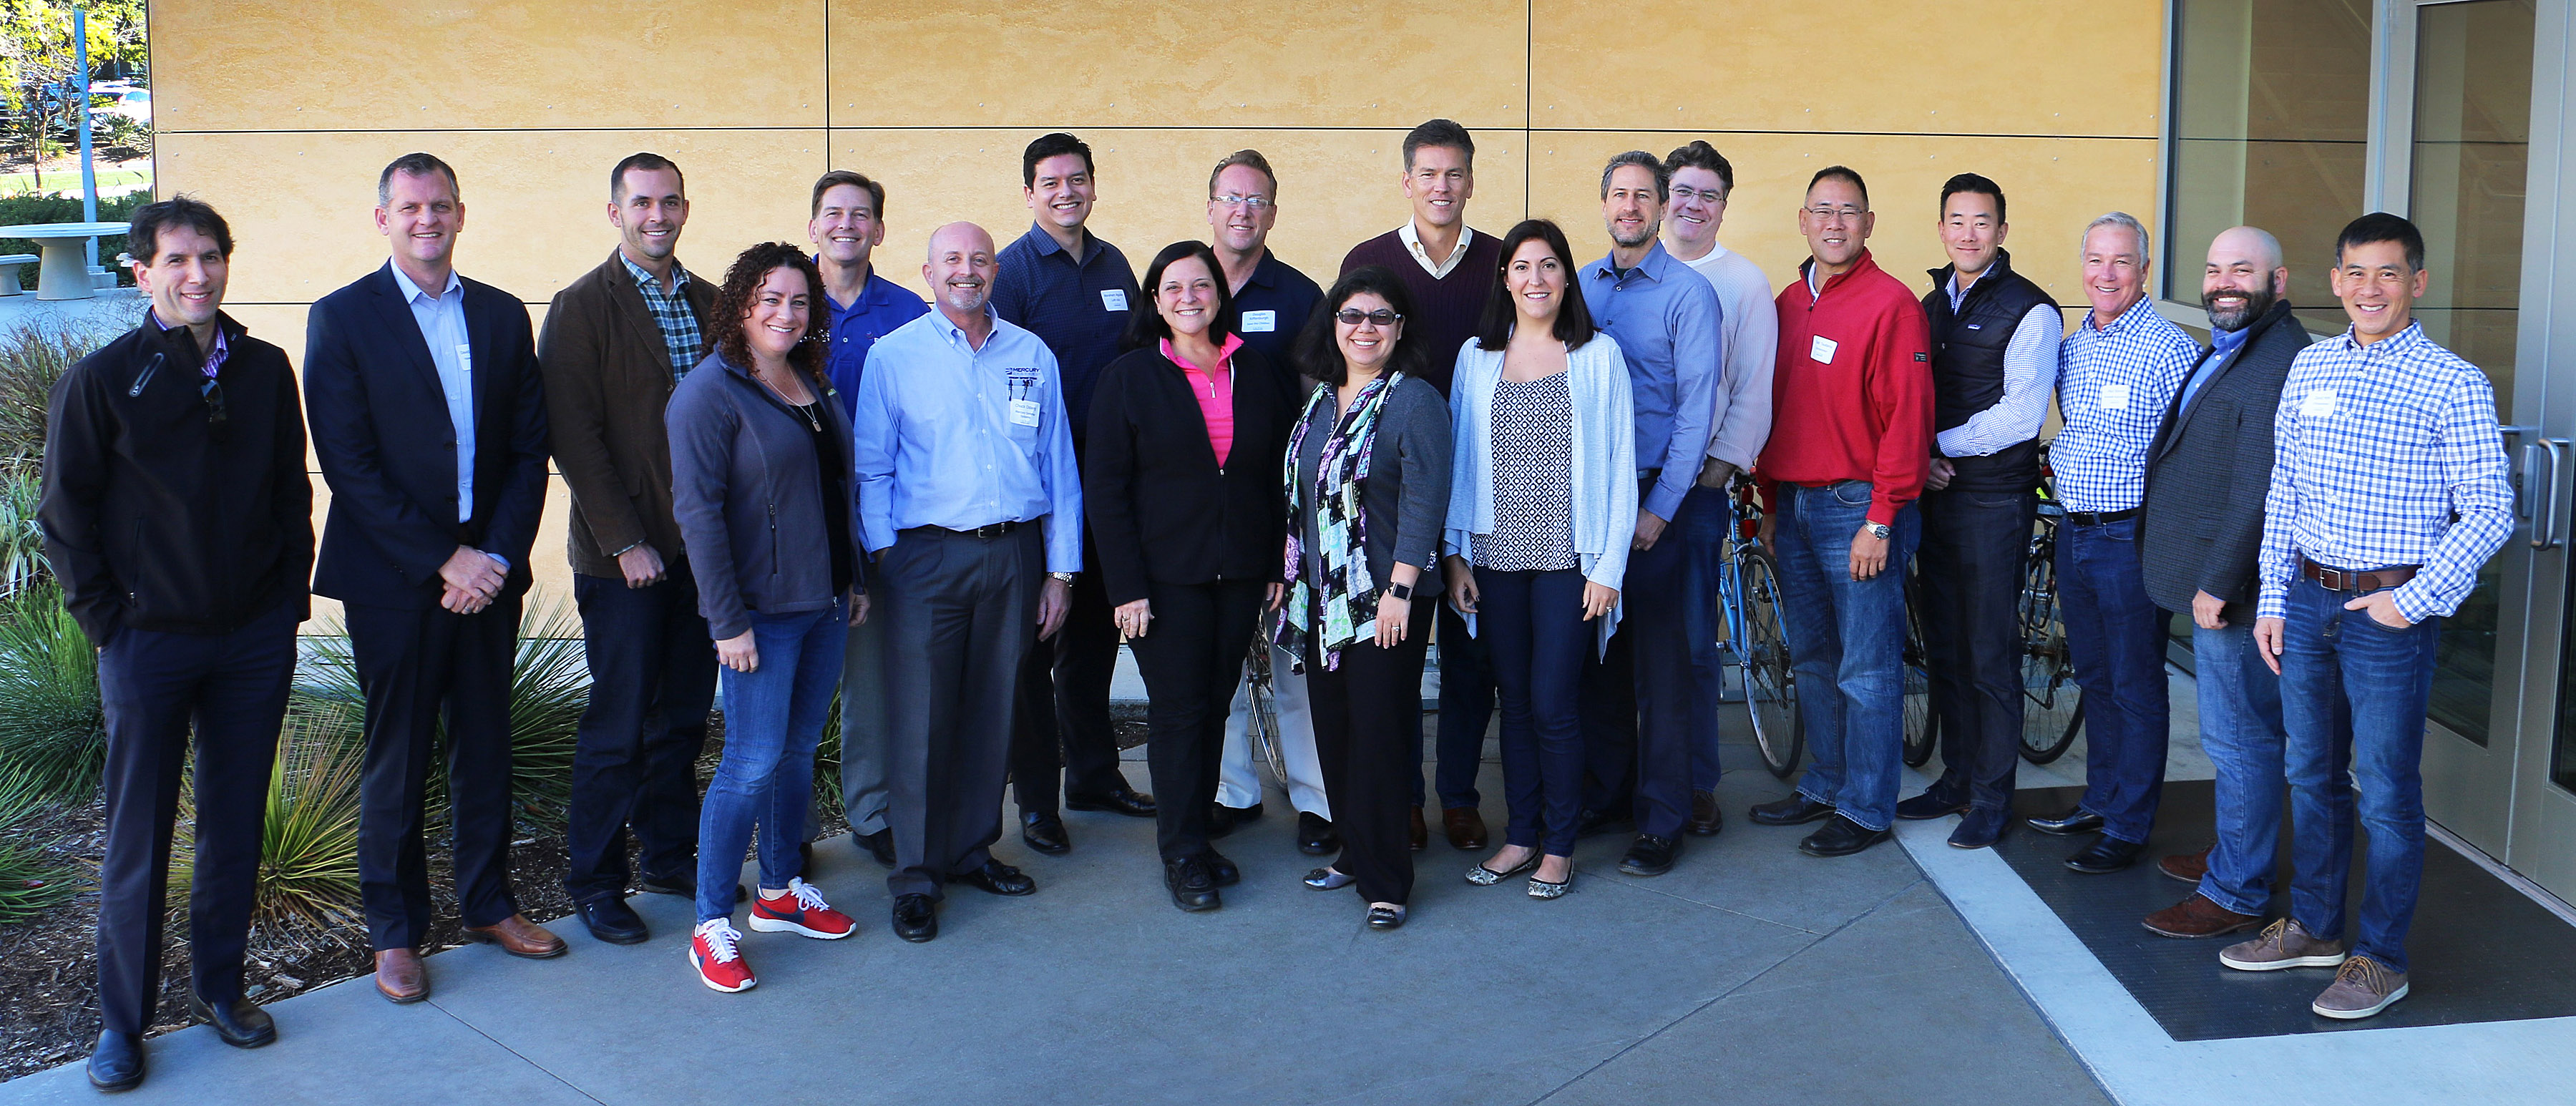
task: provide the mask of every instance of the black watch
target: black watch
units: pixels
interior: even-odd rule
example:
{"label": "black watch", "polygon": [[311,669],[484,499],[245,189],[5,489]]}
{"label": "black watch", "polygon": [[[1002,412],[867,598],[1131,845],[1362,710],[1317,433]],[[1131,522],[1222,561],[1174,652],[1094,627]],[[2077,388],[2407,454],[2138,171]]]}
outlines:
{"label": "black watch", "polygon": [[1412,602],[1414,594],[1414,589],[1410,584],[1390,583],[1386,589],[1387,594],[1403,602]]}

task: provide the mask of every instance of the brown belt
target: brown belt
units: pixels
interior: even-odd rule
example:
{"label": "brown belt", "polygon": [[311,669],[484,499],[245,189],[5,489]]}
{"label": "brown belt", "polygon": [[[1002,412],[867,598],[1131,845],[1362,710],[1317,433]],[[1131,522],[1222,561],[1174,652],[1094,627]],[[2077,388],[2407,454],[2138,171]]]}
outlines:
{"label": "brown belt", "polygon": [[2343,570],[2322,565],[2302,557],[2301,568],[2303,577],[2317,582],[2330,591],[2359,594],[2373,592],[2402,585],[2417,575],[2419,566],[2398,566],[2366,571]]}

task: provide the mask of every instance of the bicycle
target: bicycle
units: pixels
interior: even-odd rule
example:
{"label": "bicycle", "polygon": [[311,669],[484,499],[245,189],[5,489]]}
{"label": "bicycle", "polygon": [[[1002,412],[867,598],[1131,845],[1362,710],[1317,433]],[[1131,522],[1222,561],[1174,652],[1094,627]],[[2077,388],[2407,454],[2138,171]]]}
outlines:
{"label": "bicycle", "polygon": [[1905,584],[1905,638],[1902,646],[1903,686],[1901,704],[1902,760],[1907,767],[1919,767],[1928,761],[1938,743],[1939,718],[1931,703],[1928,649],[1925,644],[1920,617],[1918,560],[1909,559]]}
{"label": "bicycle", "polygon": [[1272,782],[1285,793],[1289,779],[1282,752],[1279,722],[1271,688],[1273,677],[1273,649],[1266,624],[1255,629],[1249,649],[1246,667],[1247,691],[1252,707],[1248,737],[1255,753],[1270,767]]}
{"label": "bicycle", "polygon": [[1730,489],[1736,513],[1718,583],[1718,596],[1727,636],[1727,649],[1735,658],[1745,687],[1745,702],[1757,746],[1767,769],[1776,777],[1785,779],[1795,771],[1803,751],[1803,721],[1797,709],[1794,668],[1780,617],[1781,598],[1776,560],[1757,540],[1763,512],[1750,479],[1738,473]]}
{"label": "bicycle", "polygon": [[2021,755],[2033,765],[2049,764],[2064,754],[2079,733],[2083,718],[2082,690],[2076,683],[2058,600],[2054,563],[2056,533],[2065,510],[2053,497],[2053,482],[2044,445],[2040,454],[2042,472],[2036,523],[2025,562],[2019,609],[2023,646],[2021,685],[2024,701]]}

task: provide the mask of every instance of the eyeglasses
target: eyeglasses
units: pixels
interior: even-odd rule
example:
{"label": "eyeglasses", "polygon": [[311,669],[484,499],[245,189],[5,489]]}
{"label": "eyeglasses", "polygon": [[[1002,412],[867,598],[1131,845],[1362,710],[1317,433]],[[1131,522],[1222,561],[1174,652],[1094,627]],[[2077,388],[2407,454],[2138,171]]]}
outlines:
{"label": "eyeglasses", "polygon": [[201,399],[208,407],[208,423],[213,424],[224,424],[228,418],[223,389],[216,378],[210,376],[205,379],[200,388]]}
{"label": "eyeglasses", "polygon": [[1831,207],[1821,205],[1802,209],[1804,213],[1822,223],[1828,223],[1838,221],[1856,221],[1868,213],[1866,209],[1852,206]]}
{"label": "eyeglasses", "polygon": [[1211,197],[1210,203],[1229,208],[1239,206],[1258,212],[1273,207],[1275,202],[1268,197],[1257,195],[1248,196],[1233,194]]}
{"label": "eyeglasses", "polygon": [[1354,309],[1345,308],[1337,312],[1333,317],[1342,325],[1355,327],[1366,322],[1382,328],[1392,325],[1402,319],[1404,315],[1388,309],[1381,309],[1365,313]]}
{"label": "eyeglasses", "polygon": [[1710,204],[1724,204],[1728,198],[1723,190],[1702,190],[1683,185],[1672,185],[1669,189],[1672,199],[1677,202],[1693,199],[1697,199]]}

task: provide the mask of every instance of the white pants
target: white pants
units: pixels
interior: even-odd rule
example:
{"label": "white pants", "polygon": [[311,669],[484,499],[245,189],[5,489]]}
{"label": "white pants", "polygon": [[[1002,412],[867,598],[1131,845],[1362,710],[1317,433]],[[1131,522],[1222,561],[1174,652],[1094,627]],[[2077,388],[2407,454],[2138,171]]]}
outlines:
{"label": "white pants", "polygon": [[[1331,816],[1324,789],[1304,675],[1292,672],[1286,653],[1273,649],[1270,691],[1280,730],[1281,755],[1288,772],[1287,790],[1296,810],[1329,820]],[[1217,802],[1241,810],[1261,801],[1262,793],[1256,755],[1251,742],[1251,676],[1248,665],[1232,703],[1226,726]]]}

